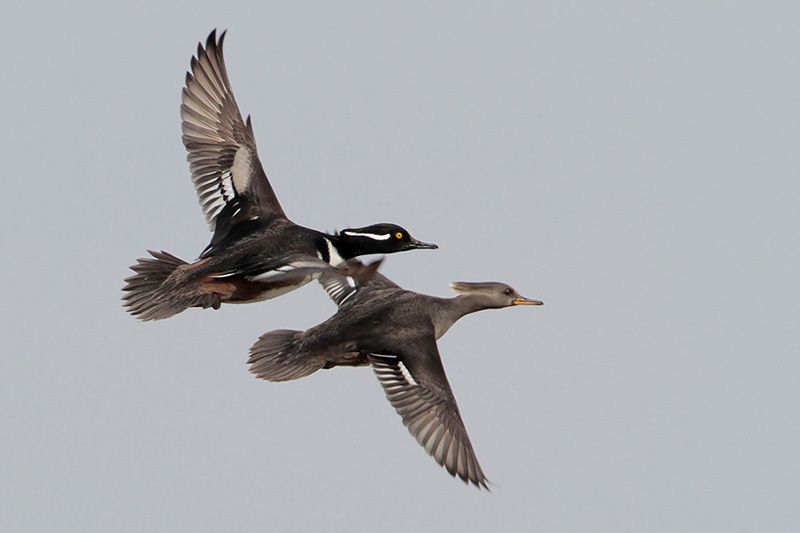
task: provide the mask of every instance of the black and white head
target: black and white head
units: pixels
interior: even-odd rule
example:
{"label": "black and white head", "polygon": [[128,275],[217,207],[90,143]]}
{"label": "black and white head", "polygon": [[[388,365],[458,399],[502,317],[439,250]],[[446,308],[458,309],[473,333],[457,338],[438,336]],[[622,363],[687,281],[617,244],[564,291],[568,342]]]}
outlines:
{"label": "black and white head", "polygon": [[339,248],[346,253],[348,257],[370,254],[385,254],[417,249],[437,249],[438,245],[420,241],[412,237],[408,231],[396,224],[382,223],[359,228],[348,228],[338,232]]}
{"label": "black and white head", "polygon": [[460,295],[469,296],[476,299],[486,308],[501,308],[522,305],[543,305],[542,301],[530,299],[523,297],[514,289],[510,286],[504,283],[494,282],[453,282],[450,287]]}

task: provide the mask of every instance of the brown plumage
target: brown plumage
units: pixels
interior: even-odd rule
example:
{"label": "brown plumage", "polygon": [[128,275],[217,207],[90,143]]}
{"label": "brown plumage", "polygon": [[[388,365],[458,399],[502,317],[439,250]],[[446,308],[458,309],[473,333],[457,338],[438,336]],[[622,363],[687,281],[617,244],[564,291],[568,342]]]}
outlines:
{"label": "brown plumage", "polygon": [[453,287],[459,294],[454,298],[440,298],[404,290],[380,274],[375,274],[366,282],[363,278],[364,267],[351,261],[342,266],[340,270],[329,269],[319,278],[325,289],[339,307],[337,313],[324,322],[306,331],[280,330],[264,334],[251,348],[250,371],[259,378],[271,381],[286,381],[306,376],[322,368],[370,365],[384,389],[386,396],[418,443],[451,474],[478,487],[487,488],[487,480],[478,462],[442,364],[436,341],[462,316],[479,310],[520,305],[542,305],[539,301],[523,298],[514,289],[503,283],[454,283]]}

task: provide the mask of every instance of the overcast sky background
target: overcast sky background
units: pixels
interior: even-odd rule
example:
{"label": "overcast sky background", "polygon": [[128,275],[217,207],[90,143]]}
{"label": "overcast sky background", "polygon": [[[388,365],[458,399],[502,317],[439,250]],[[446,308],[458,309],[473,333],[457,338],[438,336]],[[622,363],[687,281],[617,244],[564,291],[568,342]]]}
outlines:
{"label": "overcast sky background", "polygon": [[[800,282],[800,38],[796,2],[603,2],[506,3],[504,7],[415,2],[390,7],[376,3],[192,2],[134,7],[99,3],[0,6],[3,182],[0,395],[0,530],[108,532],[241,531],[787,531],[797,528],[800,485]],[[298,223],[324,230],[391,220],[441,249],[390,256],[383,271],[406,288],[446,296],[450,280],[505,281],[546,306],[482,312],[460,321],[440,342],[444,363],[480,462],[495,487],[492,494],[465,487],[436,465],[407,433],[369,368],[328,370],[294,383],[257,382],[246,370],[247,348],[265,330],[312,327],[336,310],[316,284],[262,304],[190,311],[161,323],[139,323],[122,311],[119,299],[127,267],[150,247],[193,259],[210,239],[190,181],[180,136],[179,97],[190,56],[213,27],[229,30],[225,51],[232,84],[242,112],[252,114],[259,153],[286,212]]]}

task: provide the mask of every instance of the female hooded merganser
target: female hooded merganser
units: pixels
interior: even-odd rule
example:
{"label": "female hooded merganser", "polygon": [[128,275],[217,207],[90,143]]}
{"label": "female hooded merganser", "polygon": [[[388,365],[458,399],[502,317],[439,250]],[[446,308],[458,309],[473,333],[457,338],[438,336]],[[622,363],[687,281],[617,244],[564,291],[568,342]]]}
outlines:
{"label": "female hooded merganser", "polygon": [[387,397],[411,433],[430,455],[452,475],[487,489],[487,481],[475,455],[442,365],[436,342],[463,315],[485,309],[524,305],[542,305],[541,301],[524,298],[507,284],[494,282],[477,283],[457,282],[450,285],[459,294],[450,300],[404,290],[376,271],[377,263],[366,267],[355,261],[349,261],[337,269],[329,268],[319,278],[329,295],[338,305],[337,313],[324,322],[306,331],[278,330],[264,334],[250,349],[249,370],[259,378],[271,381],[284,381],[304,377],[320,369],[338,366],[371,366],[384,389]]}
{"label": "female hooded merganser", "polygon": [[210,243],[194,263],[188,263],[166,252],[149,252],[154,258],[141,258],[131,268],[136,274],[126,279],[124,305],[130,313],[143,321],[168,318],[190,307],[219,308],[221,303],[247,303],[273,298],[299,287],[313,278],[272,279],[293,269],[321,260],[332,265],[363,254],[390,253],[416,249],[436,249],[436,245],[417,241],[403,228],[394,224],[377,224],[359,228],[346,229],[331,235],[297,225],[288,219],[280,205],[258,157],[250,117],[243,121],[232,92],[223,57],[224,31],[217,41],[216,30],[211,32],[204,47],[199,43],[197,55],[191,62],[191,72],[187,72],[181,107],[183,141],[188,153],[193,182],[206,218],[214,234]]}

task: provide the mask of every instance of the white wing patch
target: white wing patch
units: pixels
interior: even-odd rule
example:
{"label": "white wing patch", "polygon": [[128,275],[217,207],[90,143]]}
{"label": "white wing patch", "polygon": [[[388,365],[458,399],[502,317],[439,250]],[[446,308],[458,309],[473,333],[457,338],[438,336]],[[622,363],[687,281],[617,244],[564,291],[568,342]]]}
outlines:
{"label": "white wing patch", "polygon": [[229,168],[221,173],[221,188],[220,192],[222,199],[226,202],[230,201],[236,195],[234,185],[232,178],[232,172]]}
{"label": "white wing patch", "polygon": [[391,238],[391,234],[377,234],[363,233],[348,231],[343,231],[342,233],[349,236],[366,237],[375,240],[383,241]]}
{"label": "white wing patch", "polygon": [[397,365],[403,378],[411,386],[419,386],[404,363],[396,355],[372,354],[371,357],[382,360],[376,364],[372,364],[379,378],[383,382],[385,381],[393,386],[400,385],[396,375],[391,368],[394,361]]}
{"label": "white wing patch", "polygon": [[[318,263],[311,261],[307,261],[299,260],[279,267],[275,269],[263,272],[253,276],[246,276],[246,279],[252,281],[267,281],[272,278],[279,277],[295,270],[305,268],[314,269],[319,267]],[[304,279],[303,284],[319,276],[319,273],[311,273]]]}
{"label": "white wing patch", "polygon": [[274,270],[267,271],[253,276],[246,276],[246,279],[250,281],[268,281],[269,279],[277,277],[287,273],[293,269],[284,267],[279,268]]}
{"label": "white wing patch", "polygon": [[221,279],[239,275],[239,272],[233,272],[225,273],[212,276],[211,275],[212,279]]}
{"label": "white wing patch", "polygon": [[320,264],[315,261],[307,260],[297,260],[299,261],[294,261],[285,266],[279,268],[287,268],[291,269],[304,268],[312,268],[320,269]]}
{"label": "white wing patch", "polygon": [[[215,219],[229,201],[233,199],[236,195],[232,178],[231,170],[224,170],[220,175],[219,183],[215,184],[212,180],[197,190],[203,195],[208,195],[208,197],[201,205],[211,220]],[[211,192],[215,186],[217,191]]]}
{"label": "white wing patch", "polygon": [[252,156],[249,150],[245,147],[241,147],[236,151],[230,173],[232,176],[233,185],[237,191],[246,191],[252,176]]}
{"label": "white wing patch", "polygon": [[[349,294],[348,294],[343,298],[341,300],[338,305],[340,306],[344,304],[349,298],[353,296],[356,292],[355,290],[351,290]],[[352,278],[347,277],[348,283],[350,283],[352,279]]]}
{"label": "white wing patch", "polygon": [[417,383],[405,365],[401,360],[398,360],[398,366],[407,382],[412,385],[416,386]]}
{"label": "white wing patch", "polygon": [[322,284],[324,289],[332,300],[340,307],[357,292],[355,280],[352,277],[339,275],[332,275],[329,273],[322,275]]}

